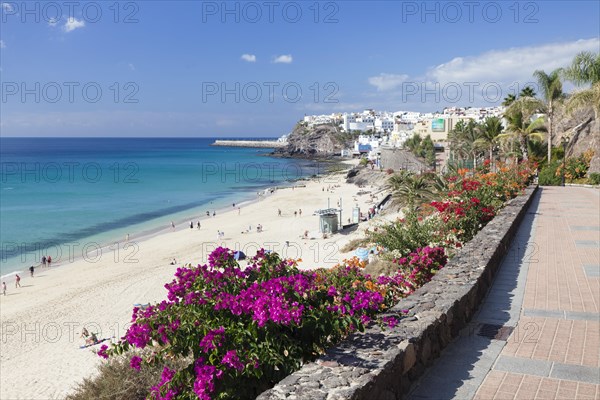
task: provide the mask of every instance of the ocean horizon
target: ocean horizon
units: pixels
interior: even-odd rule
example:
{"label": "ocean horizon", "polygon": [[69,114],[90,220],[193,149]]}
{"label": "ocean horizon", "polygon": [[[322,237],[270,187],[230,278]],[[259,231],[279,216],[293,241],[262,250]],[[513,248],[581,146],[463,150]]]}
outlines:
{"label": "ocean horizon", "polygon": [[[123,242],[128,234],[132,241],[170,228],[171,220],[179,226],[207,218],[206,213],[220,212],[257,198],[258,193],[269,187],[286,185],[297,179],[325,172],[320,164],[307,160],[269,157],[270,149],[216,147],[210,146],[217,138],[103,138],[31,137],[23,138],[1,137],[0,142],[0,213],[1,225],[0,274],[3,278],[24,271],[31,265],[37,266],[44,255],[53,257],[53,265],[81,257],[101,247]],[[267,140],[275,138],[232,138],[225,139]]]}

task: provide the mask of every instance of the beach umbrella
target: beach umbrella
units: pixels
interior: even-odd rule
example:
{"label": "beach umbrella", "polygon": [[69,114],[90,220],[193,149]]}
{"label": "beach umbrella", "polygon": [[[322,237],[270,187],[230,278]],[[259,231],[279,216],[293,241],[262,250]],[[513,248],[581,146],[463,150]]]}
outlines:
{"label": "beach umbrella", "polygon": [[359,246],[359,248],[355,250],[355,256],[364,261],[364,260],[368,259],[369,250],[365,248],[360,248]]}
{"label": "beach umbrella", "polygon": [[245,253],[244,253],[241,251],[238,251],[234,252],[234,259],[239,261],[240,260],[244,260],[246,257]]}

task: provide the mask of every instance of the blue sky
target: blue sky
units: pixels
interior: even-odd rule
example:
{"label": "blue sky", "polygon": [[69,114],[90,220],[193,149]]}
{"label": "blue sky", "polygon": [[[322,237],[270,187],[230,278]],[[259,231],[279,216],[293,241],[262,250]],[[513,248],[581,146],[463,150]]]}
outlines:
{"label": "blue sky", "polygon": [[250,2],[150,1],[127,2],[2,2],[0,28],[1,104],[1,136],[279,136],[289,132],[295,123],[306,114],[354,111],[371,108],[390,110],[437,111],[448,105],[469,106],[497,105],[505,95],[531,82],[534,69],[550,70],[565,65],[578,51],[600,51],[600,7],[597,1],[478,2],[322,1],[293,2],[265,1]]}

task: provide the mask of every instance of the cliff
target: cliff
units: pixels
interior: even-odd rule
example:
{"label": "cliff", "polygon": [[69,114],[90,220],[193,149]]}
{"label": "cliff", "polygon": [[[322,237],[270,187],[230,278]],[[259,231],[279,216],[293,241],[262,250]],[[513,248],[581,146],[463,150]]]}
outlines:
{"label": "cliff", "polygon": [[295,157],[304,157],[308,158],[315,157],[328,157],[340,155],[341,150],[353,146],[354,135],[341,132],[339,128],[333,124],[323,124],[314,126],[310,128],[300,121],[294,128],[287,138],[287,146],[281,149],[277,149],[274,153],[282,156]]}
{"label": "cliff", "polygon": [[589,172],[600,172],[600,121],[594,119],[594,113],[591,107],[590,108],[578,110],[571,115],[566,114],[563,109],[559,109],[555,117],[555,128],[552,130],[556,133],[553,142],[554,146],[560,146],[561,138],[567,136],[570,140],[567,149],[567,157],[577,156],[592,148],[595,152],[590,164]]}

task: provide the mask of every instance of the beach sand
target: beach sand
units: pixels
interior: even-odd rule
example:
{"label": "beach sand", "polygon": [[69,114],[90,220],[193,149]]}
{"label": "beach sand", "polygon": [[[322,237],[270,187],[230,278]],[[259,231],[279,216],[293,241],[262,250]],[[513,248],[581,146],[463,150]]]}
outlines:
{"label": "beach sand", "polygon": [[[377,192],[377,188],[362,188],[345,183],[344,174],[339,174],[297,183],[307,187],[285,188],[242,207],[238,214],[237,207],[215,217],[201,217],[201,230],[189,226],[189,221],[184,225],[137,242],[133,231],[128,249],[105,248],[101,253],[57,267],[36,268],[35,277],[22,273],[21,288],[16,289],[13,282],[8,285],[7,297],[0,294],[1,349],[0,353],[1,399],[37,399],[64,398],[83,378],[93,375],[102,360],[94,352],[100,345],[79,349],[84,342],[80,335],[83,325],[91,332],[98,332],[99,339],[123,336],[131,319],[132,305],[158,302],[166,298],[164,284],[171,281],[179,265],[205,263],[207,254],[218,245],[241,250],[252,257],[258,247],[270,248],[286,257],[302,259],[301,268],[331,267],[352,254],[344,254],[339,250],[352,239],[363,237],[365,228],[378,223],[379,218],[360,224],[359,228],[348,234],[336,234],[324,240],[319,233],[319,217],[313,214],[314,210],[327,208],[328,198],[333,208],[342,197],[344,224],[352,215],[352,209],[357,203],[364,214],[373,205],[369,194],[358,196],[360,190]],[[305,240],[301,238],[306,229],[314,239]],[[256,224],[263,224],[263,233],[256,233]],[[217,241],[219,229],[225,234],[223,239]],[[327,192],[327,186],[338,186],[331,191]],[[384,194],[379,193],[377,201],[383,200]],[[250,225],[253,232],[243,233]],[[301,208],[302,216],[293,216]],[[169,265],[175,257],[178,265]],[[282,216],[278,217],[278,209],[282,209]]]}

